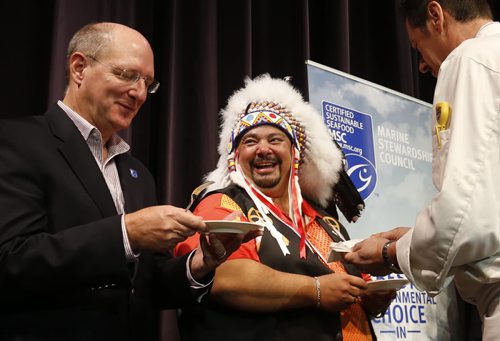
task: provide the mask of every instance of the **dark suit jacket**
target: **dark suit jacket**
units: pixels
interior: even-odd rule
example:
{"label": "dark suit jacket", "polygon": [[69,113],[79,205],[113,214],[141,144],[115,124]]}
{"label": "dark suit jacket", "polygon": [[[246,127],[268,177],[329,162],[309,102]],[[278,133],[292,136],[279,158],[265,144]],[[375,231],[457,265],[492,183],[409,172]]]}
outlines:
{"label": "dark suit jacket", "polygon": [[[145,251],[141,254],[137,274],[133,280],[125,257],[120,220],[105,181],[86,143],[76,127],[59,106],[54,106],[45,115],[0,122],[0,339],[31,340],[91,340],[150,339],[154,337],[158,323],[154,308],[176,307],[183,303],[193,301],[186,276],[185,257],[175,259]],[[136,159],[126,153],[117,157],[116,161],[125,198],[125,212],[131,212],[156,203],[154,184],[151,173]],[[131,175],[132,171],[137,171],[137,178]]]}

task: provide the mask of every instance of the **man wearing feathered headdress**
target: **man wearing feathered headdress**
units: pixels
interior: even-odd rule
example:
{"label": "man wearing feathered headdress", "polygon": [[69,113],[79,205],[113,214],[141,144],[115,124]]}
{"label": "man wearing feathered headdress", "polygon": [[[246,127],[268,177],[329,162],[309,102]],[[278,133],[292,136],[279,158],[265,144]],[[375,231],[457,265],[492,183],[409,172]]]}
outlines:
{"label": "man wearing feathered headdress", "polygon": [[[329,261],[330,242],[348,240],[348,234],[337,218],[324,210],[333,195],[332,189],[338,180],[342,165],[342,153],[333,141],[319,114],[288,82],[263,75],[253,80],[247,79],[245,87],[235,92],[221,114],[223,119],[219,149],[220,157],[217,168],[206,177],[213,183],[211,191],[199,204],[194,213],[208,220],[223,219],[240,211],[239,220],[257,223],[264,227],[262,236],[244,244],[217,270],[210,300],[206,307],[181,312],[181,334],[188,339],[227,337],[237,340],[302,340],[306,337],[312,340],[336,340],[341,336],[346,340],[373,340],[373,334],[368,315],[384,313],[394,295],[394,291],[376,295],[367,295],[365,281],[359,272],[339,261]],[[197,235],[176,247],[176,254],[183,254],[195,247]]]}

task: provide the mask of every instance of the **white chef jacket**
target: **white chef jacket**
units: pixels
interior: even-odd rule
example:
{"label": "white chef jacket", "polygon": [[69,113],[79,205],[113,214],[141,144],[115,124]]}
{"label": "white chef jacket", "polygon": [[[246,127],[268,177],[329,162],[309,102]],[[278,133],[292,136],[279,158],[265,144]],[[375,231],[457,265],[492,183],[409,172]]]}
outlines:
{"label": "white chef jacket", "polygon": [[475,38],[466,40],[450,53],[440,67],[434,97],[434,115],[437,102],[448,102],[452,112],[449,129],[440,131],[440,147],[437,140],[436,131],[433,132],[433,181],[437,191],[430,205],[418,214],[414,228],[397,242],[397,255],[399,266],[408,278],[421,290],[437,293],[453,278],[462,297],[467,301],[477,305],[480,312],[484,314],[490,301],[498,301],[500,294],[500,22],[491,22],[482,27]]}

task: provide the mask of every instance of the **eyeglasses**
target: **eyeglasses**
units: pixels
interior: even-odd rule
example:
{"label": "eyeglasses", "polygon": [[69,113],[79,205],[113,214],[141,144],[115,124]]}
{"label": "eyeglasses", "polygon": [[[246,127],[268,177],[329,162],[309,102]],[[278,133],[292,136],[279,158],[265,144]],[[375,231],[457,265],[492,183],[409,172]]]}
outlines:
{"label": "eyeglasses", "polygon": [[86,55],[89,58],[109,68],[113,74],[119,79],[123,81],[128,82],[132,84],[137,82],[141,79],[143,79],[145,83],[148,93],[154,93],[159,89],[160,83],[156,80],[150,77],[142,75],[136,71],[125,69],[120,68],[116,66],[104,63],[100,61],[96,58],[94,56]]}

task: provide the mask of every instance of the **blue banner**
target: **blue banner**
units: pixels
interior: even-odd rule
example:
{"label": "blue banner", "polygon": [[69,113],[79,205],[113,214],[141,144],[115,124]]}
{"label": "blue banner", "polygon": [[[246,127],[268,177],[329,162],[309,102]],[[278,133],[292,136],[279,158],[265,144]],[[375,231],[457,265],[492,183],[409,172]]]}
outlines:
{"label": "blue banner", "polygon": [[[428,204],[435,192],[432,180],[432,170],[431,127],[432,105],[381,86],[310,61],[307,62],[309,100],[321,113],[326,126],[345,154],[347,162],[347,172],[367,205],[361,216],[355,223],[349,223],[341,217],[341,221],[347,228],[352,239],[363,239],[374,233],[388,230],[400,226],[413,226],[417,213]],[[459,340],[457,333],[457,305],[454,287],[450,285],[445,291],[434,297],[416,289],[409,283],[400,290],[384,316],[372,320],[372,324],[379,340]],[[386,277],[374,277],[374,279],[405,278],[394,274]]]}

